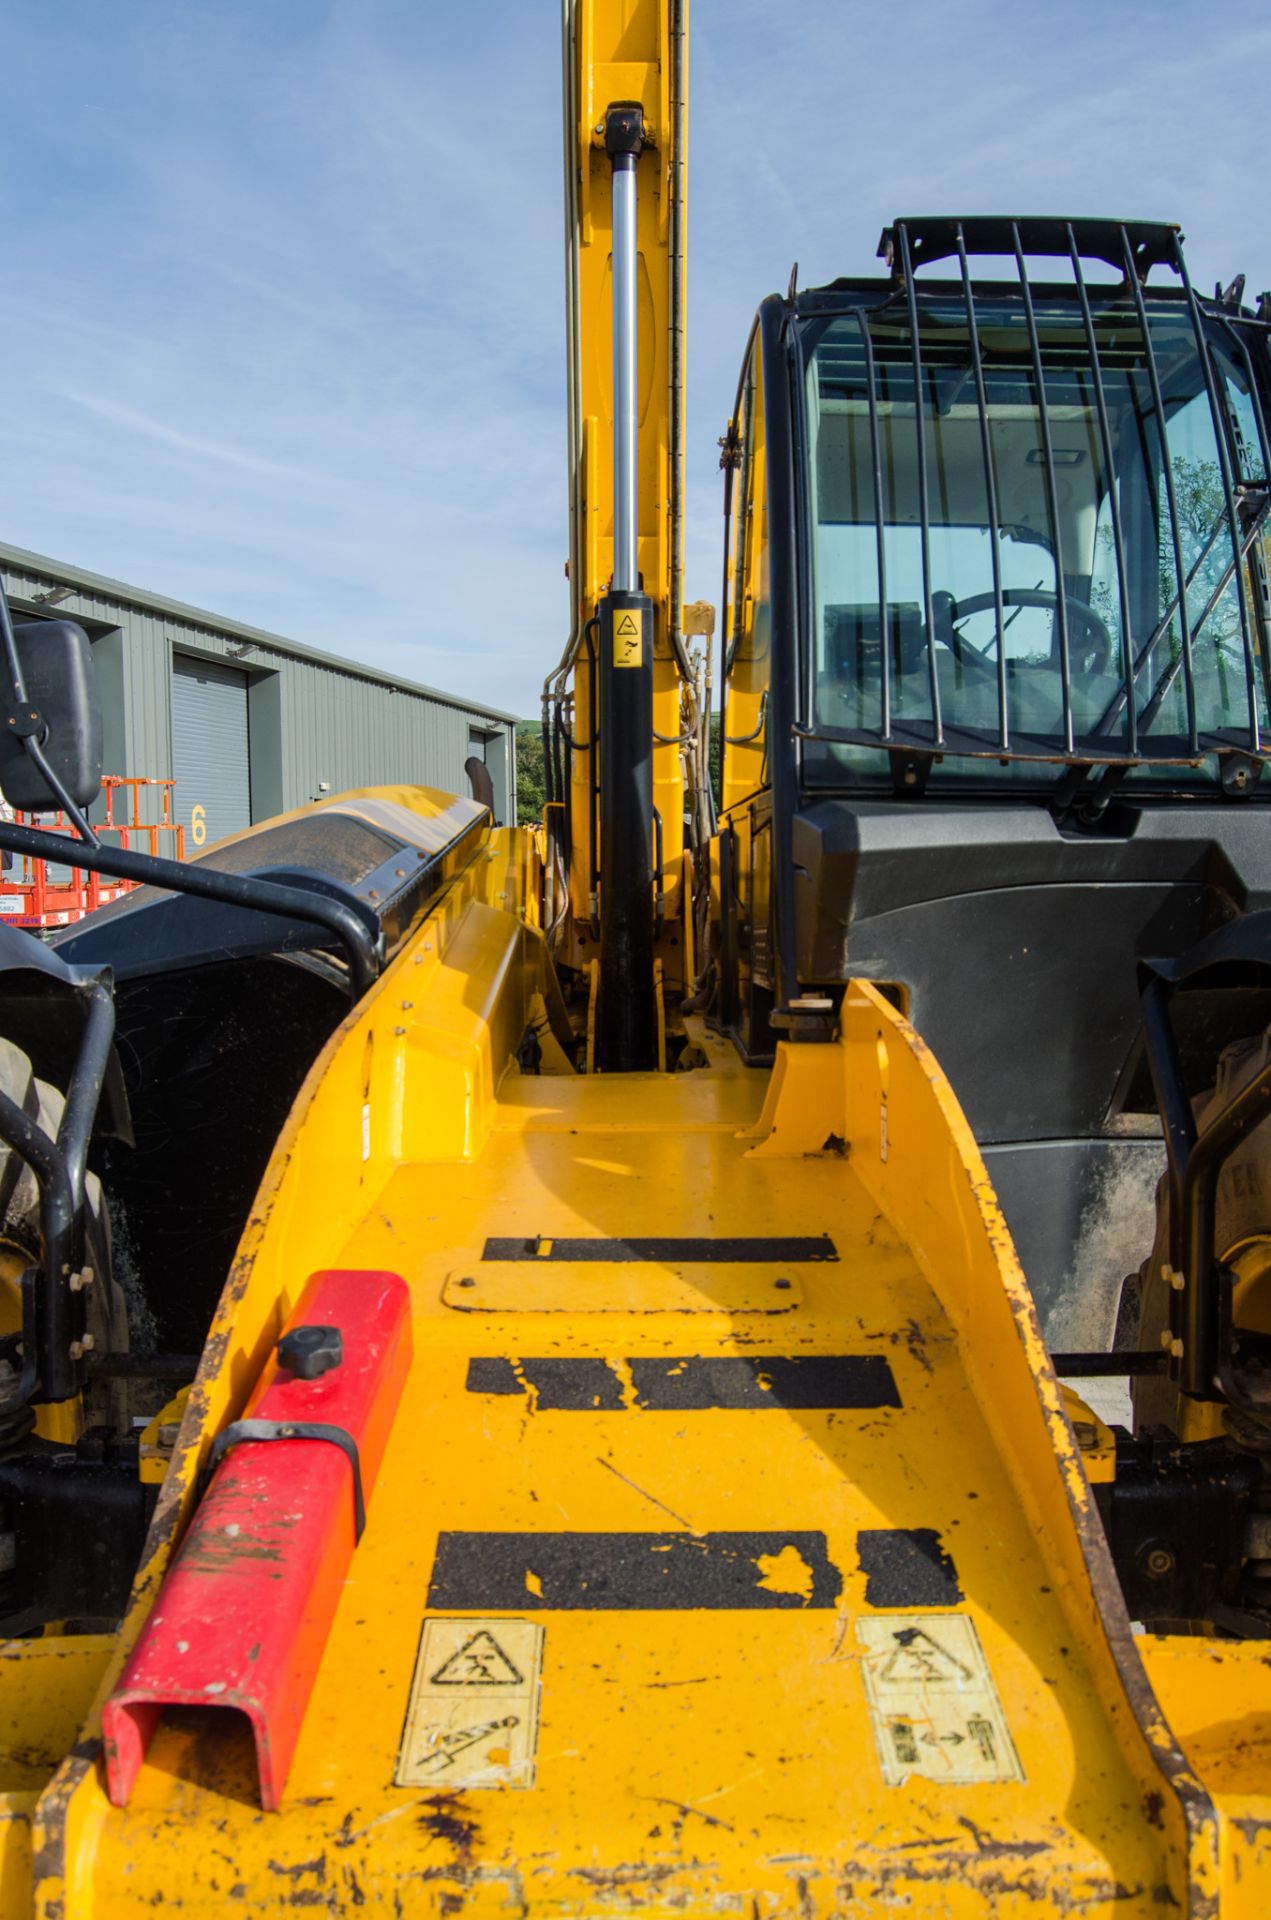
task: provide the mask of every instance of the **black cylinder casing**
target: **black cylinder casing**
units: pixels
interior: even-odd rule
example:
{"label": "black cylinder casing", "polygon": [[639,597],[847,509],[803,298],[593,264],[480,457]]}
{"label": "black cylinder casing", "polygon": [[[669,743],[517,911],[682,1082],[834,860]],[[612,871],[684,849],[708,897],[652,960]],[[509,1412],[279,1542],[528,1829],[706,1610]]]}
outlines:
{"label": "black cylinder casing", "polygon": [[603,1072],[650,1071],[659,1068],[654,988],[653,803],[652,775],[654,610],[651,599],[643,593],[611,589],[599,604],[600,762],[600,830],[599,915],[601,935],[600,976],[596,1026],[596,1067]]}

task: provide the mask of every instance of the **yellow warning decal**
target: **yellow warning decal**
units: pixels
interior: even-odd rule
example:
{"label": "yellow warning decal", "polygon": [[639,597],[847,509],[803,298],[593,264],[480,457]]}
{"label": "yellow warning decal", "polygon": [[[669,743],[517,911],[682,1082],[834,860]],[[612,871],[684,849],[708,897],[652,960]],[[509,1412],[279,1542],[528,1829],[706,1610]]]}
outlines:
{"label": "yellow warning decal", "polygon": [[857,1636],[863,1648],[861,1664],[882,1772],[888,1785],[900,1785],[913,1775],[954,1783],[1023,1781],[1023,1773],[973,1621],[964,1614],[907,1614],[866,1616],[857,1620]]}
{"label": "yellow warning decal", "polygon": [[424,1623],[395,1779],[396,1785],[440,1788],[527,1787],[534,1786],[544,1628],[534,1622],[506,1619],[468,1619],[431,1618]]}
{"label": "yellow warning decal", "polygon": [[613,630],[613,664],[615,668],[640,667],[643,660],[643,640],[644,614],[642,609],[628,609],[615,610]]}

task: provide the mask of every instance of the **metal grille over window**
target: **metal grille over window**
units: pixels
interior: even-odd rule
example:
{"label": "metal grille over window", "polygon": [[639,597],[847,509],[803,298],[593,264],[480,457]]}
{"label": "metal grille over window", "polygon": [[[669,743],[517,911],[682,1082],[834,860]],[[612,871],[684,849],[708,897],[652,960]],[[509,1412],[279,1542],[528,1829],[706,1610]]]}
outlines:
{"label": "metal grille over window", "polygon": [[[812,722],[804,745],[805,772],[814,783],[886,776],[887,749],[933,757],[943,778],[1028,777],[1029,761],[1143,770],[1208,765],[1216,752],[1266,756],[1271,708],[1267,619],[1267,328],[1195,296],[1174,228],[1063,220],[900,221],[883,236],[894,284],[888,296],[843,294],[804,313],[809,498],[812,504]],[[999,255],[992,279],[972,279],[972,257]],[[952,262],[951,278],[931,279],[922,271],[940,259]],[[1030,278],[1029,262],[1045,256],[1047,278]]]}

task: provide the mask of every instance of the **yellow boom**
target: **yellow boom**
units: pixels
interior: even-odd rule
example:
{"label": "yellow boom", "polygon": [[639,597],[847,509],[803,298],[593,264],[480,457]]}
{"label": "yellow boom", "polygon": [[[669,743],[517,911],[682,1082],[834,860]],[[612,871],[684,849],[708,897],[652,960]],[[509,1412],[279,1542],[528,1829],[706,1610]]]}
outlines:
{"label": "yellow boom", "polygon": [[572,673],[573,755],[568,921],[559,953],[568,964],[584,964],[595,955],[599,749],[591,745],[598,714],[594,630],[590,626],[614,570],[613,258],[612,167],[605,145],[605,115],[614,102],[635,102],[643,116],[644,144],[636,168],[637,238],[638,567],[655,609],[653,652],[653,800],[661,825],[658,881],[663,902],[661,947],[670,978],[684,978],[683,929],[686,763],[699,749],[698,681],[683,637],[684,333],[686,218],[687,0],[564,0],[564,79],[571,633],[560,681]]}

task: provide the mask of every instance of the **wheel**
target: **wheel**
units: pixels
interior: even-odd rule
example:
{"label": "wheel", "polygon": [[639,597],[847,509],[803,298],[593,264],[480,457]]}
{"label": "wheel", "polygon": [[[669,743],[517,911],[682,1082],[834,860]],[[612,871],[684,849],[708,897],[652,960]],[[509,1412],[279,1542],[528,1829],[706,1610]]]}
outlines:
{"label": "wheel", "polygon": [[[0,1141],[0,1392],[7,1390],[21,1369],[21,1303],[19,1289],[22,1273],[38,1262],[40,1247],[40,1199],[38,1182],[26,1163],[9,1147]],[[86,1179],[86,1207],[83,1264],[93,1275],[84,1290],[86,1330],[98,1352],[127,1350],[127,1315],[123,1293],[113,1279],[109,1219],[97,1176],[90,1173]],[[51,1140],[56,1136],[66,1104],[59,1089],[35,1077],[28,1056],[9,1040],[0,1038],[0,1087]],[[103,1420],[127,1425],[122,1384],[101,1383],[86,1394],[86,1421]]]}

